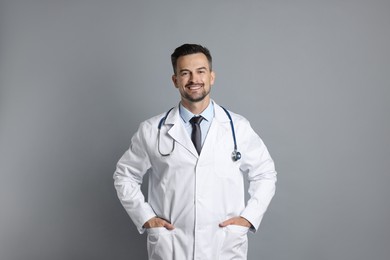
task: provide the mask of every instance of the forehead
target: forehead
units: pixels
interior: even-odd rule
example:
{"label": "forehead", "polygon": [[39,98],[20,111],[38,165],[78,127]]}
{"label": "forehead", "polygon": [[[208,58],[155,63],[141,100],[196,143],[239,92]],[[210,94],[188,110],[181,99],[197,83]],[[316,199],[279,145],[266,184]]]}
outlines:
{"label": "forehead", "polygon": [[191,54],[182,56],[178,58],[177,63],[177,69],[195,69],[199,68],[204,67],[209,69],[209,65],[207,57],[202,53],[194,53],[196,54]]}

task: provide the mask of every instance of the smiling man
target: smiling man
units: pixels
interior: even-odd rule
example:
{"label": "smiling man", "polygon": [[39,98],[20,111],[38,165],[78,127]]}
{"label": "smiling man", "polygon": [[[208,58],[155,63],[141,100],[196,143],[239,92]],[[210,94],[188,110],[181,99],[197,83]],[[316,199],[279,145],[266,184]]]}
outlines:
{"label": "smiling man", "polygon": [[[265,145],[244,117],[228,111],[217,104],[209,97],[216,75],[212,69],[212,58],[208,49],[196,44],[185,44],[175,49],[171,57],[174,74],[171,78],[181,97],[180,103],[169,111],[143,122],[132,138],[130,147],[118,162],[114,178],[115,185],[119,199],[141,234],[146,230],[148,235],[147,244],[149,259],[190,259],[214,260],[247,259],[247,231],[256,232],[271,200],[275,192],[276,173],[273,161]],[[148,171],[149,175],[148,202],[140,190],[143,177]],[[249,200],[245,202],[244,174],[249,182]]]}
{"label": "smiling man", "polygon": [[207,107],[210,102],[210,93],[211,87],[214,83],[215,73],[211,69],[211,64],[204,53],[196,53],[178,57],[180,59],[172,58],[174,65],[174,74],[172,77],[174,84],[179,91],[182,99],[181,102],[184,107],[197,107],[202,109],[195,112],[202,112]]}

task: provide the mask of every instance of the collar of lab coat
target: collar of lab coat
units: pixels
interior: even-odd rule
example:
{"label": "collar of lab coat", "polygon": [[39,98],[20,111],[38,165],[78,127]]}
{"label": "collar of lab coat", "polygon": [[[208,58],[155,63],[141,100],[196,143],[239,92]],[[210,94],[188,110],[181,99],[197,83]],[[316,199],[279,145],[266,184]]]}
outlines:
{"label": "collar of lab coat", "polygon": [[[210,101],[213,102],[214,106],[214,116],[213,120],[217,120],[217,121],[222,123],[230,121],[223,109],[213,100]],[[165,121],[165,124],[175,125],[180,123],[180,115],[179,108],[180,104],[176,105],[169,114]]]}
{"label": "collar of lab coat", "polygon": [[198,157],[204,155],[208,153],[208,148],[212,148],[215,144],[221,140],[224,140],[224,135],[230,131],[230,121],[223,109],[212,100],[210,101],[214,103],[214,117],[200,155],[199,156],[188,134],[185,129],[181,121],[180,123],[181,118],[179,110],[179,104],[175,107],[172,110],[168,115],[165,121],[165,125],[169,127],[168,134],[177,142],[182,145],[188,150],[195,156]]}

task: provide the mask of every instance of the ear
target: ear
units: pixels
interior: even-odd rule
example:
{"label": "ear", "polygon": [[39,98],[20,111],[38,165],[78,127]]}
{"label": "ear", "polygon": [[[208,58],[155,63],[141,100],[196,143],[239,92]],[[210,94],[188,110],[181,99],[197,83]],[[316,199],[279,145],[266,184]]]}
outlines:
{"label": "ear", "polygon": [[211,85],[213,85],[215,81],[215,76],[216,76],[214,71],[211,71],[210,76],[210,81]]}
{"label": "ear", "polygon": [[175,87],[178,88],[177,83],[177,78],[175,74],[173,75],[172,76],[172,81]]}

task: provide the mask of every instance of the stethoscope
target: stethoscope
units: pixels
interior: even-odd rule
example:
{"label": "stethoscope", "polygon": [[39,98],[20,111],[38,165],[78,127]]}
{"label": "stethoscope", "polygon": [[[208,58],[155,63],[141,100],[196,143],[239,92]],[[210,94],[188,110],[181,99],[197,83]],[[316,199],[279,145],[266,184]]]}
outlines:
{"label": "stethoscope", "polygon": [[[229,119],[231,128],[232,136],[234,144],[234,149],[232,153],[232,159],[233,161],[237,161],[241,159],[241,153],[238,151],[233,121],[231,116],[229,112],[225,108],[221,106],[221,107],[225,112]],[[167,117],[173,108],[169,109],[163,118],[162,117],[158,125],[158,152],[159,152],[161,156],[167,156],[171,155],[175,148],[175,142],[173,139],[172,144],[172,148],[170,152],[168,153],[162,153],[160,149],[160,131],[163,124],[164,124]]]}

